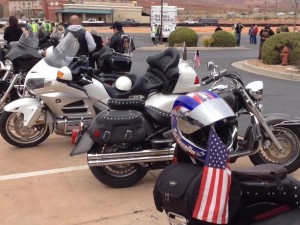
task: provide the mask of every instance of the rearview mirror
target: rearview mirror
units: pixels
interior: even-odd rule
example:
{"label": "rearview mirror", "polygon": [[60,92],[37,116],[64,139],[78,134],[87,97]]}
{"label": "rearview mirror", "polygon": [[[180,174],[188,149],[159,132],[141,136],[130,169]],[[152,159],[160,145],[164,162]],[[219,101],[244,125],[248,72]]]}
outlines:
{"label": "rearview mirror", "polygon": [[208,71],[214,70],[213,69],[217,66],[215,66],[214,62],[210,61],[207,63],[207,67]]}

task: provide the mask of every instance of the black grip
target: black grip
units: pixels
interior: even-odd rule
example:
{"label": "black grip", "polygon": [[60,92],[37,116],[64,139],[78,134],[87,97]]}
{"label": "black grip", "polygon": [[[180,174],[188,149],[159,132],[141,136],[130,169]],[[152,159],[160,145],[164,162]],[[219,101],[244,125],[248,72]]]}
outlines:
{"label": "black grip", "polygon": [[210,78],[209,76],[206,76],[202,78],[201,79],[202,82]]}
{"label": "black grip", "polygon": [[210,78],[205,81],[202,80],[202,84],[205,85],[206,85],[214,81],[214,79],[212,78]]}

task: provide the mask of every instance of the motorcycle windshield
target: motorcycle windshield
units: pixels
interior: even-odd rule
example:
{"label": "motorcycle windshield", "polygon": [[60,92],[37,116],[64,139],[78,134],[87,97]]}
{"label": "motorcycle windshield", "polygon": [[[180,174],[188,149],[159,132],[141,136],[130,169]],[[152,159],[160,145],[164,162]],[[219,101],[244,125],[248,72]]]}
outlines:
{"label": "motorcycle windshield", "polygon": [[64,66],[68,67],[73,60],[76,55],[78,51],[80,46],[78,41],[71,32],[67,32],[69,33],[59,41],[61,42],[56,46],[51,54],[47,55],[44,59],[47,64],[52,67],[60,68]]}
{"label": "motorcycle windshield", "polygon": [[29,33],[24,32],[21,36],[18,42],[18,44],[20,44],[22,46],[30,48],[37,49],[39,44],[39,40],[38,39],[32,32],[27,32]]}

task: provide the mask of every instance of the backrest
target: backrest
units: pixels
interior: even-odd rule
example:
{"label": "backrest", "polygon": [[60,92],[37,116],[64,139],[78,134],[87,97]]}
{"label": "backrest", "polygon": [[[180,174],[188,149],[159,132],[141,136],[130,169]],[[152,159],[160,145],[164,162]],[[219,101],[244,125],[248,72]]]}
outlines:
{"label": "backrest", "polygon": [[[167,48],[166,50],[161,53],[151,56],[150,55],[147,59],[147,63],[148,63],[150,67],[157,69],[163,73],[164,73],[169,69],[172,67],[177,67],[179,62],[180,56],[180,55],[179,51],[175,48]],[[152,69],[150,68],[147,70]]]}
{"label": "backrest", "polygon": [[166,94],[172,93],[173,90],[176,85],[177,82],[179,77],[179,70],[178,66],[180,58],[180,54],[178,50],[175,48],[169,48],[164,51],[163,52],[147,58],[147,62],[149,65],[149,67],[147,71],[163,80],[164,83],[162,88],[162,92]]}

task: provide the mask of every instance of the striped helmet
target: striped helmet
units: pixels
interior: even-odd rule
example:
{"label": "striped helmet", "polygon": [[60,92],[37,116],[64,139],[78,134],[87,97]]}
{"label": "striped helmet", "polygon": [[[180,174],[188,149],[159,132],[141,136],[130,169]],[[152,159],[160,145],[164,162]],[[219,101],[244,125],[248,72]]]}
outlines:
{"label": "striped helmet", "polygon": [[[236,117],[229,105],[215,93],[210,91],[204,91],[202,92],[196,92],[185,95],[179,96],[174,103],[171,118],[171,125],[174,138],[178,145],[191,156],[199,160],[204,161],[206,154],[207,140],[210,127],[214,127],[215,129],[223,127],[230,121]],[[225,132],[230,136],[232,130],[227,127]]]}

